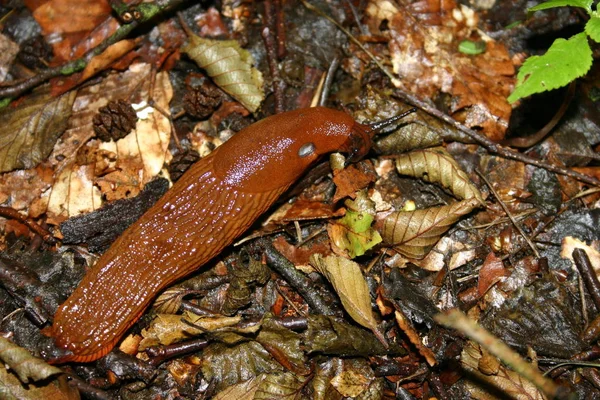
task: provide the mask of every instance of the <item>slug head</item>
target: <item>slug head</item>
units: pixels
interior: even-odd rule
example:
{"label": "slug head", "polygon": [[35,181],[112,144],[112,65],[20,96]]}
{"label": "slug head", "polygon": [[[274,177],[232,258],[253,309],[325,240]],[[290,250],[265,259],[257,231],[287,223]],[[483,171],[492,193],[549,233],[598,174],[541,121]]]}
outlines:
{"label": "slug head", "polygon": [[264,192],[288,186],[295,181],[321,156],[337,151],[347,153],[353,161],[365,156],[371,145],[370,134],[371,130],[368,126],[356,123],[351,116],[342,112],[320,107],[287,112],[264,119],[239,132],[235,136],[214,152],[214,172],[224,183],[238,190],[252,192]]}

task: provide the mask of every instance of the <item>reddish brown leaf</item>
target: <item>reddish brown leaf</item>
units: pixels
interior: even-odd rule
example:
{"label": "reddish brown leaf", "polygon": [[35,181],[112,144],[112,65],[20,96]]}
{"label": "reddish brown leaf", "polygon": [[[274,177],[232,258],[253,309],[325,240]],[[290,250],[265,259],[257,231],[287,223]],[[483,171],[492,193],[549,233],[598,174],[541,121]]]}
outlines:
{"label": "reddish brown leaf", "polygon": [[509,271],[507,271],[502,262],[494,253],[489,253],[484,263],[479,272],[478,289],[479,296],[483,296],[495,284],[503,278],[510,275]]}

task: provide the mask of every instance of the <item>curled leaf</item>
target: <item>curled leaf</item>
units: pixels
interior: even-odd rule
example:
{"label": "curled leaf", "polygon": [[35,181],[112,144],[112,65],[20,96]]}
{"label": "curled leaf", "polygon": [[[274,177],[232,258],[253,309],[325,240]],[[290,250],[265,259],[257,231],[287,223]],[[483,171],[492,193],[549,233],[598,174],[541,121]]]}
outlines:
{"label": "curled leaf", "polygon": [[377,322],[372,311],[370,294],[368,286],[358,264],[342,257],[334,256],[329,256],[324,258],[319,254],[314,254],[311,258],[311,265],[327,278],[331,283],[339,297],[344,308],[353,319],[359,324],[371,330],[379,339],[384,340],[377,328]]}
{"label": "curled leaf", "polygon": [[472,183],[466,174],[460,167],[450,154],[441,148],[432,148],[409,153],[399,156],[396,160],[396,168],[400,174],[407,175],[420,178],[432,183],[436,183],[449,190],[458,198],[465,199],[476,198],[482,205],[484,202],[480,192]]}
{"label": "curled leaf", "polygon": [[262,73],[252,66],[254,60],[248,51],[240,47],[237,41],[233,40],[221,41],[202,38],[192,34],[188,44],[183,47],[182,51],[188,54],[199,66],[205,70],[218,86],[246,107],[249,111],[253,112],[257,110],[264,98]]}
{"label": "curled leaf", "polygon": [[406,212],[393,212],[377,222],[376,226],[379,230],[385,243],[391,246],[397,251],[407,257],[411,258],[420,259],[424,257],[440,238],[458,219],[472,211],[479,203],[477,198],[473,197],[450,205]]}
{"label": "curled leaf", "polygon": [[33,168],[46,158],[51,152],[57,139],[66,130],[77,91],[72,91],[64,95],[54,98],[48,93],[35,93],[30,95],[15,108],[6,108],[0,116],[0,125],[3,129],[0,135],[0,173],[16,169],[22,169]]}
{"label": "curled leaf", "polygon": [[26,350],[16,345],[7,339],[0,337],[0,360],[9,368],[17,374],[21,382],[26,383],[30,380],[35,381],[43,380],[54,375],[61,374],[62,370],[48,364],[43,360],[33,356]]}
{"label": "curled leaf", "polygon": [[181,306],[182,301],[183,297],[190,293],[190,291],[184,288],[178,287],[173,287],[162,292],[155,301],[153,305],[154,310],[158,313],[163,314],[174,314],[178,312]]}

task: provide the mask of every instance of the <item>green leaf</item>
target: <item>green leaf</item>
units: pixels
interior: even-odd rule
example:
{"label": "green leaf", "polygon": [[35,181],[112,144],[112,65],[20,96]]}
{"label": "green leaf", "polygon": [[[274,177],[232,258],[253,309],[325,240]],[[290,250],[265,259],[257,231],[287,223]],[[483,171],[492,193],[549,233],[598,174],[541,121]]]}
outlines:
{"label": "green leaf", "polygon": [[595,41],[600,43],[600,16],[596,15],[595,15],[586,23],[585,30],[585,31],[589,37]]}
{"label": "green leaf", "polygon": [[519,99],[535,93],[539,93],[555,89],[566,85],[577,78],[586,74],[592,65],[592,52],[589,46],[586,34],[583,32],[573,36],[568,40],[558,38],[544,55],[529,57],[521,67],[517,77],[517,85],[512,94],[508,97],[508,101],[512,103]]}
{"label": "green leaf", "polygon": [[584,8],[590,15],[592,11],[591,6],[594,0],[551,0],[546,2],[530,8],[528,9],[528,13],[534,13],[532,12],[553,8],[567,6],[579,7]]}
{"label": "green leaf", "polygon": [[338,248],[346,251],[351,258],[363,255],[370,249],[382,241],[381,236],[371,225],[374,219],[375,211],[375,203],[369,199],[365,191],[359,192],[355,201],[347,200],[345,203],[348,208],[344,217],[340,219],[328,229],[330,236]]}
{"label": "green leaf", "polygon": [[461,53],[469,55],[476,55],[485,52],[486,48],[486,43],[483,41],[478,41],[464,40],[459,43],[458,49]]}

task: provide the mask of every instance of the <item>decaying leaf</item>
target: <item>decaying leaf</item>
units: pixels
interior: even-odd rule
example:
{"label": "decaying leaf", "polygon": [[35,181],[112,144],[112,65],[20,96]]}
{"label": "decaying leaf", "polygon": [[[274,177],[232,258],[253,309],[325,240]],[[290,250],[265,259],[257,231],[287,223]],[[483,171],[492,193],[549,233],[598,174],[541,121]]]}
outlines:
{"label": "decaying leaf", "polygon": [[381,242],[381,237],[377,231],[371,225],[374,219],[375,211],[375,203],[368,198],[366,191],[362,191],[358,193],[356,200],[346,200],[345,204],[347,208],[346,215],[333,223],[328,225],[328,232],[333,244],[335,245],[334,250],[338,250],[339,253],[347,253],[351,259],[361,255],[377,244]]}
{"label": "decaying leaf", "polygon": [[251,259],[246,263],[240,260],[232,265],[230,273],[231,277],[230,284],[227,290],[221,311],[225,315],[231,315],[235,314],[237,310],[247,305],[251,301],[251,297],[254,291],[256,284],[263,285],[269,280],[271,271],[266,265],[259,260]]}
{"label": "decaying leaf", "polygon": [[261,72],[252,66],[254,60],[248,51],[240,47],[237,41],[233,40],[224,41],[205,39],[192,34],[188,44],[182,47],[182,52],[187,53],[199,66],[205,70],[218,86],[241,103],[251,112],[255,112],[264,99],[263,81]]}
{"label": "decaying leaf", "polygon": [[406,257],[418,259],[423,258],[447,230],[462,217],[468,214],[480,204],[476,197],[448,205],[421,210],[392,212],[377,222],[376,227],[381,233],[384,242]]}
{"label": "decaying leaf", "polygon": [[291,372],[283,372],[271,374],[261,374],[249,380],[227,388],[218,393],[214,398],[216,400],[226,400],[230,399],[245,400],[256,400],[261,399],[265,400],[276,399],[285,399],[294,400],[303,398],[302,389],[305,382]]}
{"label": "decaying leaf", "polygon": [[183,297],[190,293],[191,291],[184,288],[178,287],[173,287],[168,289],[161,293],[155,301],[153,307],[157,313],[162,314],[174,314],[178,312],[181,306],[182,301]]}
{"label": "decaying leaf", "polygon": [[376,321],[371,307],[371,299],[369,289],[359,265],[353,261],[337,256],[329,256],[324,258],[318,254],[314,254],[311,258],[311,265],[327,278],[331,283],[340,298],[344,308],[353,319],[361,325],[369,329],[377,336],[382,338],[381,334],[378,330]]}
{"label": "decaying leaf", "polygon": [[484,373],[479,369],[482,356],[482,352],[477,344],[469,341],[465,346],[461,355],[461,364],[464,369],[469,372],[466,379],[467,390],[473,399],[483,400],[498,399],[499,397],[492,395],[494,391],[489,388],[494,388],[498,390],[502,393],[510,394],[511,398],[517,400],[545,400],[546,398],[533,384],[520,376],[519,374],[500,365],[496,374],[492,374]]}
{"label": "decaying leaf", "polygon": [[97,85],[84,88],[80,91],[73,107],[73,116],[70,121],[70,126],[54,149],[52,156],[49,160],[60,173],[55,186],[47,193],[49,197],[47,214],[50,222],[57,224],[72,216],[96,210],[102,206],[103,199],[114,200],[137,195],[145,185],[159,173],[170,156],[167,148],[170,140],[171,128],[168,117],[151,107],[139,107],[136,127],[130,134],[116,142],[89,141],[94,135],[92,120],[97,110],[112,100],[123,99],[135,99],[143,104],[143,100],[152,98],[161,110],[168,110],[172,93],[172,89],[167,73],[163,72],[156,74],[152,95],[148,92],[151,85],[152,67],[148,64],[136,64],[123,73],[111,75]]}
{"label": "decaying leaf", "polygon": [[49,221],[53,223],[58,223],[70,216],[74,216],[93,211],[99,208],[102,203],[100,190],[94,184],[94,172],[93,165],[86,165],[80,166],[72,163],[68,168],[63,169],[49,192],[47,211],[49,215]]}
{"label": "decaying leaf", "polygon": [[0,337],[0,358],[7,368],[9,368],[17,374],[22,383],[26,383],[30,381],[39,381],[64,372],[58,368],[50,365],[43,360],[33,356],[26,350],[16,345],[7,339]]}
{"label": "decaying leaf", "polygon": [[[471,9],[454,1],[420,1],[409,3],[396,3],[385,0],[372,0],[365,10],[366,22],[371,33],[387,37],[393,71],[401,78],[397,81],[402,85],[404,90],[424,98],[437,98],[440,93],[447,93],[452,97],[449,101],[450,111],[471,127],[482,127],[488,137],[498,140],[503,138],[511,113],[511,108],[506,99],[514,82],[514,68],[508,51],[504,45],[480,34],[478,27],[478,15]],[[459,44],[465,39],[486,41],[486,51],[477,55],[467,55],[459,52]]]}
{"label": "decaying leaf", "polygon": [[436,183],[449,190],[456,198],[465,199],[476,198],[481,204],[485,204],[480,192],[473,184],[451,155],[439,146],[438,148],[426,149],[412,152],[401,155],[396,159],[396,168],[400,174],[416,177],[432,183]]}
{"label": "decaying leaf", "polygon": [[282,366],[298,375],[304,376],[309,375],[311,371],[306,364],[304,349],[301,345],[301,334],[280,326],[274,322],[271,315],[267,314],[263,320],[261,329],[256,339]]}
{"label": "decaying leaf", "polygon": [[225,388],[251,379],[263,373],[275,373],[282,372],[282,368],[280,364],[273,360],[269,353],[258,343],[254,341],[240,343],[234,346],[229,346],[219,343],[214,343],[208,346],[203,352],[202,357],[203,361],[202,366],[202,371],[205,378],[209,381],[214,381],[217,390],[221,390]]}
{"label": "decaying leaf", "polygon": [[64,95],[53,99],[47,92],[30,94],[15,108],[7,108],[0,116],[0,124],[3,129],[0,138],[0,173],[16,169],[32,168],[42,161],[46,159],[52,150],[56,141],[67,127],[68,121],[72,111],[72,107],[77,91],[72,91]]}
{"label": "decaying leaf", "polygon": [[392,343],[387,349],[370,331],[352,325],[335,318],[321,315],[310,315],[308,318],[308,329],[303,333],[304,339],[304,344],[308,353],[317,353],[330,354],[340,356],[366,356],[390,354],[405,354],[405,350]]}
{"label": "decaying leaf", "polygon": [[[207,332],[211,332],[226,327],[230,327],[238,324],[241,320],[241,316],[231,317],[202,317],[189,313],[183,315],[159,314],[152,322],[149,328],[142,331],[144,338],[140,344],[140,349],[143,349],[160,344],[164,345],[168,345],[178,341],[191,338]],[[184,319],[196,325],[197,328],[183,322]]]}
{"label": "decaying leaf", "polygon": [[335,376],[331,381],[332,386],[345,397],[356,397],[365,391],[370,384],[370,379],[361,373],[352,369],[348,369]]}

